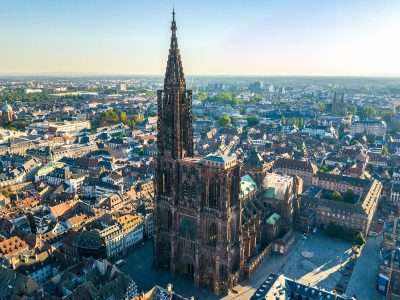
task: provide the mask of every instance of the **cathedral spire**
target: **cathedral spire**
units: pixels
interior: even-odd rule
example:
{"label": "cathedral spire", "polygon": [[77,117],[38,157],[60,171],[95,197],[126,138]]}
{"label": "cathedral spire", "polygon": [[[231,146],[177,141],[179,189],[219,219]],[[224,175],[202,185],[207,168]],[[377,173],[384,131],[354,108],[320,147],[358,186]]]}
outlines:
{"label": "cathedral spire", "polygon": [[175,14],[175,10],[173,7],[172,16],[173,17],[172,20],[171,29],[173,33],[176,32],[177,26],[176,28]]}
{"label": "cathedral spire", "polygon": [[176,35],[177,28],[175,17],[175,10],[172,11],[171,34],[171,39],[166,70],[163,90],[159,90],[157,96],[158,100],[158,149],[160,157],[170,157],[174,159],[180,159],[193,156],[193,139],[192,116],[192,91],[186,90],[186,86],[181,58]]}
{"label": "cathedral spire", "polygon": [[173,86],[179,85],[184,86],[185,82],[182,63],[176,34],[177,28],[175,17],[175,11],[174,8],[172,12],[171,33],[171,39],[169,52],[165,79],[164,84],[165,86],[170,85],[175,85]]}

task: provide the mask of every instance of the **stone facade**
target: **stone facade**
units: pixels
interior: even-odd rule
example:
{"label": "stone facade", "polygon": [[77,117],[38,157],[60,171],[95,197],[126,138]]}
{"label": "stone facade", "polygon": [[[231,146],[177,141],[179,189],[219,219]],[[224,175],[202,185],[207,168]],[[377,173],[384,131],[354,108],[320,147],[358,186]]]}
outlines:
{"label": "stone facade", "polygon": [[16,119],[16,115],[11,106],[12,105],[9,105],[7,101],[3,104],[2,109],[0,112],[0,120],[1,124],[7,124],[15,120]]}
{"label": "stone facade", "polygon": [[175,15],[171,27],[172,34],[164,85],[164,89],[158,92],[158,149],[156,179],[154,250],[155,266],[175,273],[189,275],[196,285],[210,287],[216,294],[224,294],[238,281],[240,266],[240,204],[239,200],[240,178],[240,166],[235,158],[218,155],[211,155],[204,158],[193,157],[192,94],[186,87],[182,64],[177,42]]}
{"label": "stone facade", "polygon": [[303,179],[304,185],[308,186],[312,185],[312,180],[317,172],[317,166],[313,163],[309,161],[304,161],[291,159],[281,158],[276,160],[273,166],[273,171],[285,175],[294,176],[298,176]]}
{"label": "stone facade", "polygon": [[[307,215],[307,211],[311,210],[314,215],[312,218],[308,218],[308,222],[314,221],[314,224],[308,224],[311,226],[325,227],[332,224],[347,228],[355,232],[360,232],[367,236],[382,193],[382,183],[377,180],[368,181],[363,179],[365,187],[359,193],[357,189],[358,185],[348,186],[355,194],[355,203],[349,203],[342,201],[335,201],[324,195],[327,190],[323,188],[315,186],[311,187],[303,193],[301,201],[301,210],[300,215]],[[342,177],[347,180],[355,178],[346,177]],[[336,187],[336,181],[331,184]],[[353,182],[357,184],[359,180]],[[345,181],[348,183],[351,181]]]}

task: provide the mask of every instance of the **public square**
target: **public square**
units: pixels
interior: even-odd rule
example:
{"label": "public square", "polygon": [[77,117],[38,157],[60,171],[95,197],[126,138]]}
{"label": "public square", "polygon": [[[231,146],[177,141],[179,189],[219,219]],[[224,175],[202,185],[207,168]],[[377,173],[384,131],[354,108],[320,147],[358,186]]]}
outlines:
{"label": "public square", "polygon": [[[327,289],[347,289],[348,295],[354,295],[355,291],[360,291],[359,286],[362,282],[364,289],[356,295],[361,299],[380,299],[375,289],[375,284],[378,261],[378,253],[381,237],[369,238],[365,251],[358,260],[351,260],[352,255],[351,244],[342,240],[331,238],[321,233],[310,234],[304,239],[300,233],[296,233],[296,241],[286,256],[274,255],[267,257],[250,279],[243,282],[235,288],[235,293],[231,293],[222,299],[249,299],[254,292],[270,273],[282,273],[303,283],[312,286],[318,286]],[[158,271],[152,268],[152,241],[147,241],[144,245],[132,251],[130,255],[125,258],[126,262],[121,269],[131,275],[141,289],[147,290],[157,284],[165,288],[168,283],[172,283],[175,291],[180,294],[186,296],[194,295],[196,299],[219,299],[206,289],[194,287],[190,279],[178,276],[172,277],[169,273]],[[374,264],[366,263],[366,259],[370,262],[373,257]]]}
{"label": "public square", "polygon": [[278,255],[273,255],[266,259],[248,281],[243,282],[241,286],[237,287],[238,294],[230,294],[223,299],[249,299],[254,292],[270,273],[282,273],[286,276],[298,280],[302,283],[312,286],[317,286],[329,289],[335,288],[340,282],[342,278],[342,272],[339,270],[344,269],[345,264],[349,262],[351,255],[351,244],[345,241],[331,238],[319,233],[308,235],[304,240],[301,234],[297,234],[297,238],[295,243],[290,249],[288,254],[284,256]]}

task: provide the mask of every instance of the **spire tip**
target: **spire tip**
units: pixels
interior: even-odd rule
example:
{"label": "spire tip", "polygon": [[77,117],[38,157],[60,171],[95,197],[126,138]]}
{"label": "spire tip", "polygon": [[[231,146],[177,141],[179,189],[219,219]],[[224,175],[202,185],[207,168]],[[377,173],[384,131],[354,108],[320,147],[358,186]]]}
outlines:
{"label": "spire tip", "polygon": [[171,29],[174,33],[176,31],[176,27],[175,14],[175,10],[173,6],[172,16],[172,20]]}

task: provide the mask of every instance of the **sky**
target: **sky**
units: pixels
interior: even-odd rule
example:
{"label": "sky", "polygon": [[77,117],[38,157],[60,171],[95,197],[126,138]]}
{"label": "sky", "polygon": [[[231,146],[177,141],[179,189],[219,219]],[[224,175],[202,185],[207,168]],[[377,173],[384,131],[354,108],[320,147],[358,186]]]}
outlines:
{"label": "sky", "polygon": [[171,9],[175,6],[178,31],[178,41],[181,51],[185,73],[192,75],[258,75],[263,76],[290,75],[379,76],[400,76],[400,0],[193,0],[0,0],[0,74],[143,74],[162,75],[165,70],[170,34]]}

